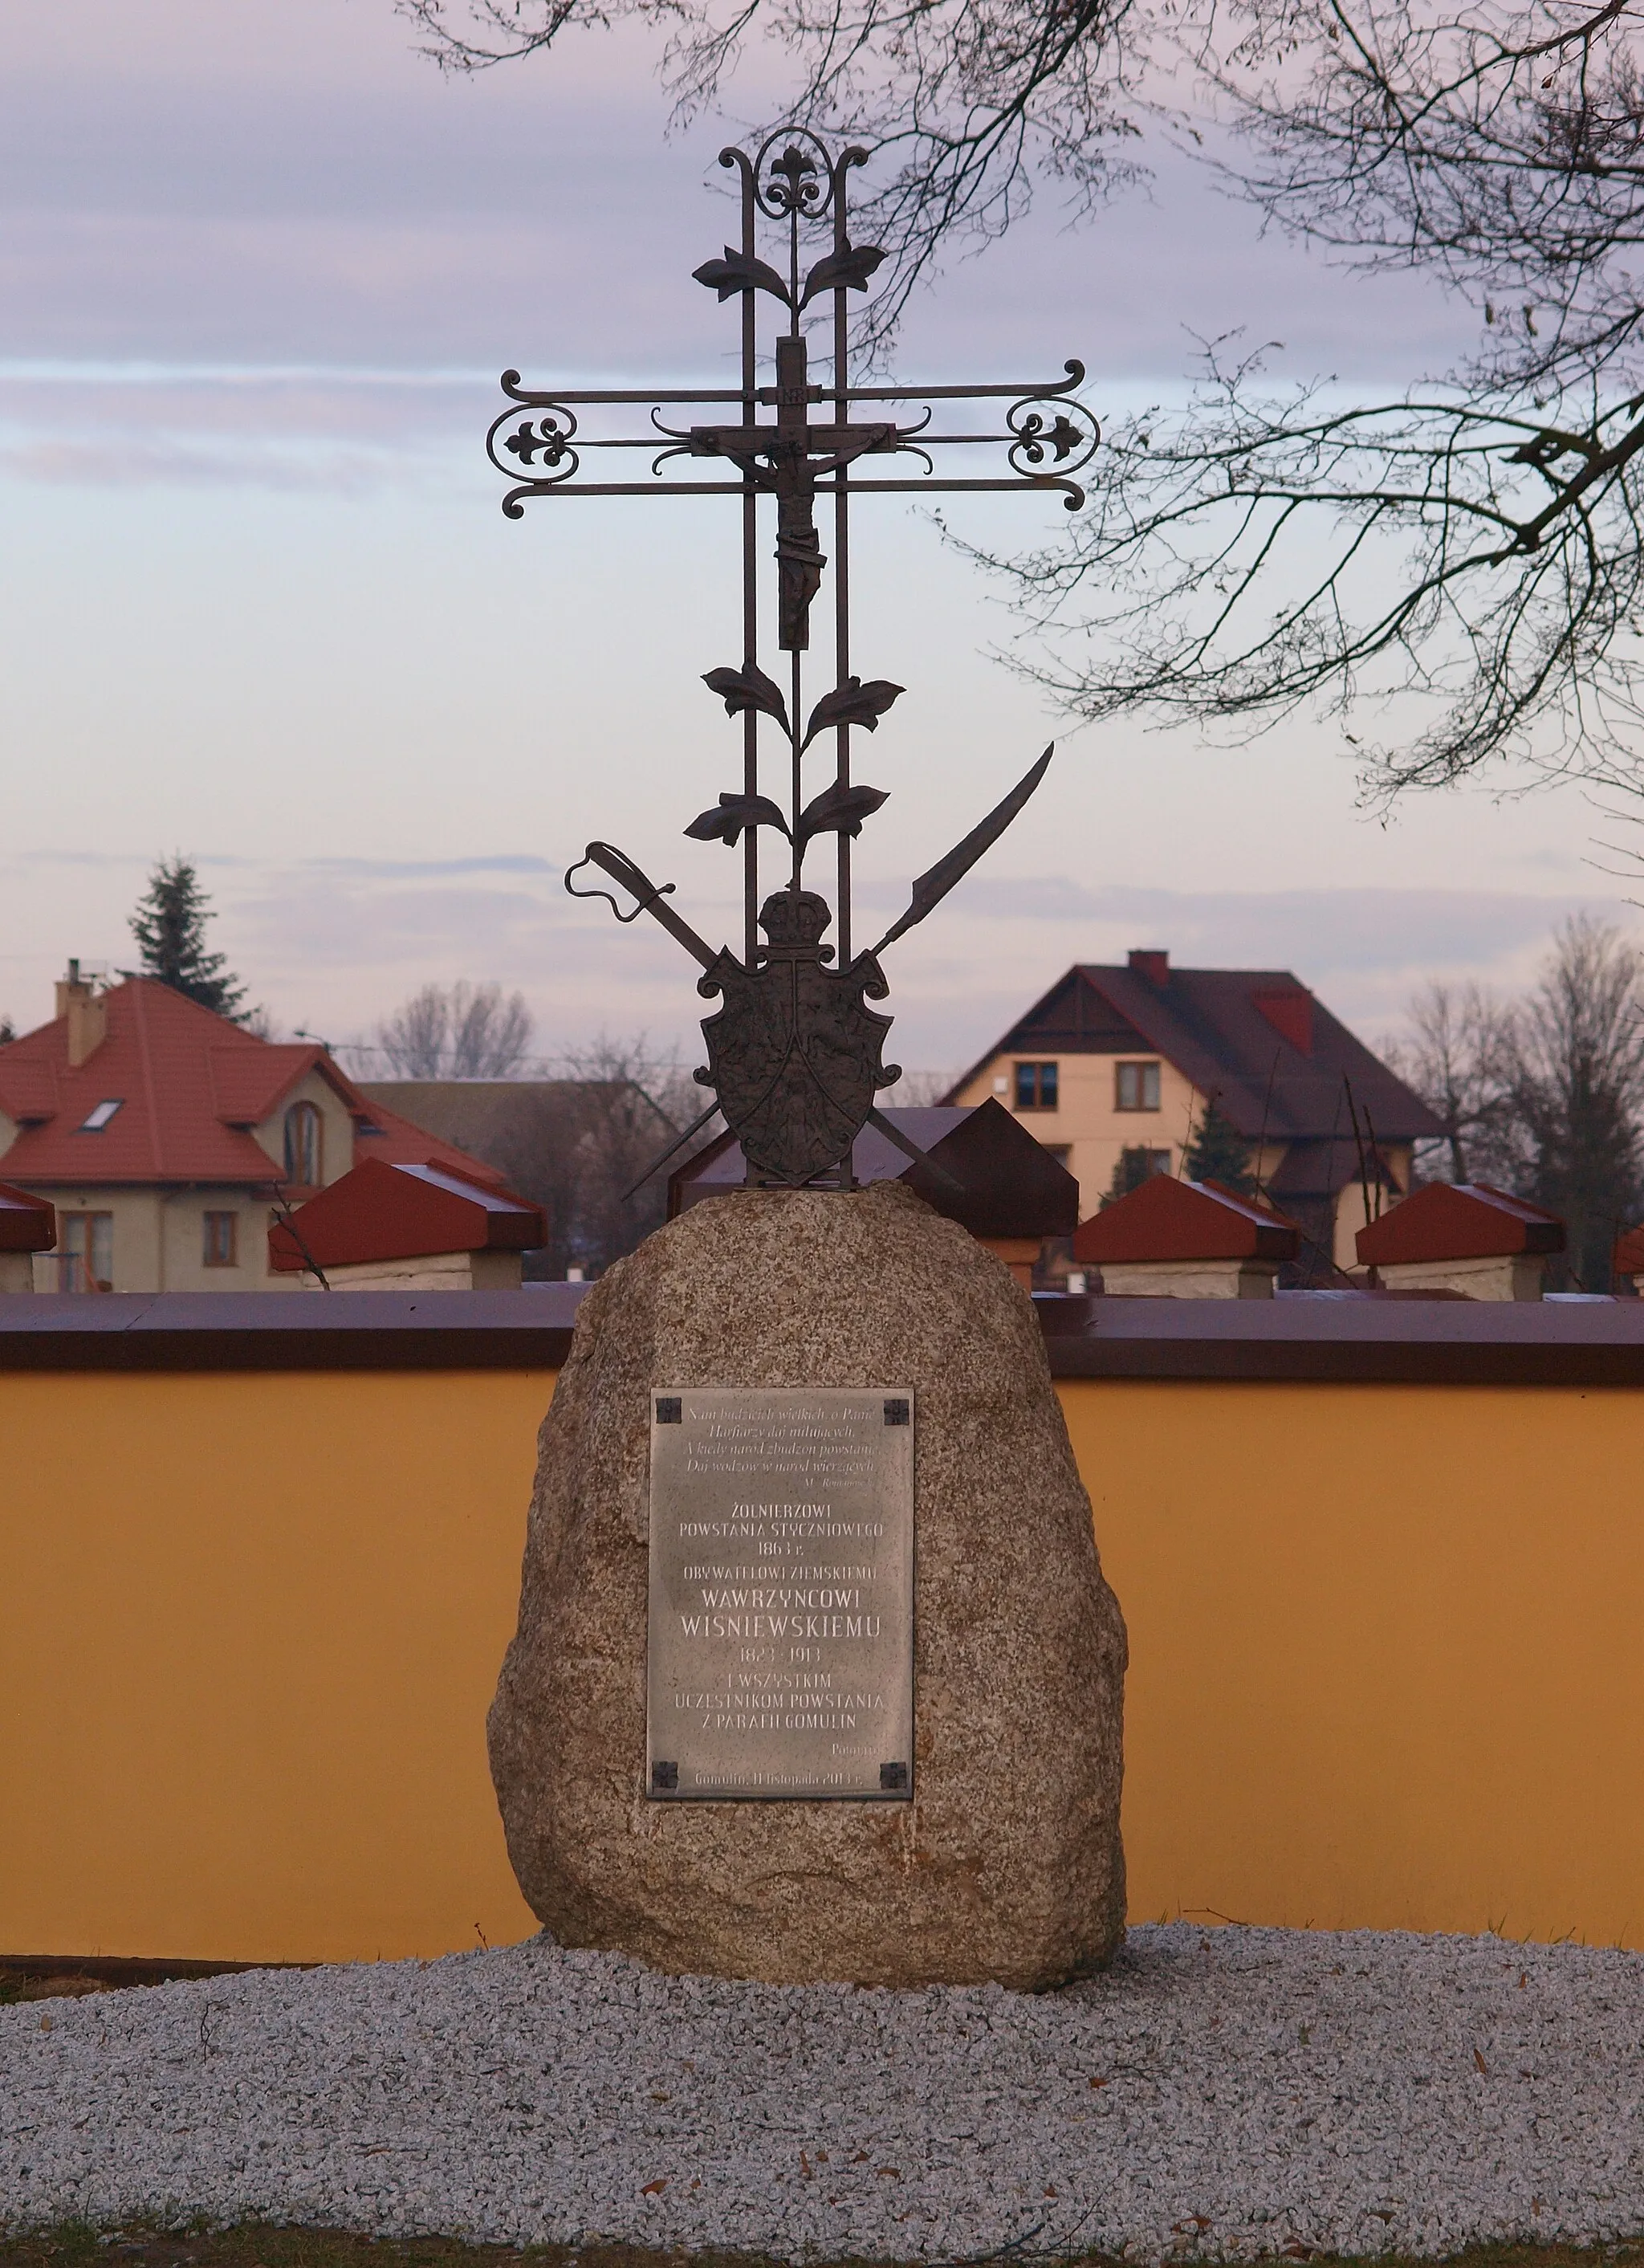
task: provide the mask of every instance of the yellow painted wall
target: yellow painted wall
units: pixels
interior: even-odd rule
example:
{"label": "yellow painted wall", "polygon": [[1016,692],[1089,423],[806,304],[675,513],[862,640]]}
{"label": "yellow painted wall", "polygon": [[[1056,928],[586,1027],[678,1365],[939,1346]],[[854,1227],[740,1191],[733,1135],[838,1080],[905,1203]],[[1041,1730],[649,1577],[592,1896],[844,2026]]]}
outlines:
{"label": "yellow painted wall", "polygon": [[0,1375],[0,1952],[275,1960],[393,1957],[463,1948],[518,1940],[536,1927],[512,1881],[486,1769],[483,1719],[512,1624],[537,1427],[552,1390],[551,1373],[291,1375]]}
{"label": "yellow painted wall", "polygon": [[[536,1428],[553,1381],[546,1373],[170,1376],[0,1373],[0,1950],[253,1960],[394,1956],[513,1940],[534,1926],[510,1875],[484,1761],[483,1717],[512,1621]],[[1133,1918],[1178,1913],[1282,1924],[1483,1930],[1644,1945],[1644,1529],[1634,1471],[1644,1394],[1581,1390],[1064,1381],[1061,1395],[1132,1641],[1125,1820]]]}
{"label": "yellow painted wall", "polygon": [[1091,1493],[1104,1565],[1130,1622],[1125,1828],[1133,1919],[1184,1913],[1286,1926],[1478,1931],[1644,1946],[1644,1511],[1636,1478],[1644,1395],[1631,1391],[1076,1381],[1062,1389],[1075,1451]]}

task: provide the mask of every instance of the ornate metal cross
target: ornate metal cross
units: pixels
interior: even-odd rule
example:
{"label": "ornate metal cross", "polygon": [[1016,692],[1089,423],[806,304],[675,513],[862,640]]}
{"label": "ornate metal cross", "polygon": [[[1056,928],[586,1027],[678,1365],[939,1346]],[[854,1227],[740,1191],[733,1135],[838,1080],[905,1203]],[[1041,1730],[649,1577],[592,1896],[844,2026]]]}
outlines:
{"label": "ornate metal cross", "polygon": [[[741,305],[741,384],[736,388],[527,391],[512,370],[501,380],[509,401],[487,436],[490,461],[512,482],[502,509],[518,519],[527,498],[580,496],[740,496],[742,505],[742,660],[706,672],[704,681],[743,723],[743,782],[684,829],[693,838],[743,846],[746,917],[741,955],[707,946],[639,868],[612,844],[593,842],[564,880],[573,896],[603,896],[624,923],[649,911],[703,966],[698,991],[724,1004],[703,1026],[711,1061],[696,1077],[716,1094],[697,1127],[719,1109],[742,1145],[750,1182],[851,1187],[851,1145],[870,1120],[910,1155],[919,1155],[874,1108],[874,1094],[901,1076],[881,1056],[891,1020],[866,1006],[888,992],[878,955],[929,912],[1009,824],[1044,776],[1049,749],[988,817],[914,885],[909,909],[870,950],[852,955],[851,844],[887,793],[852,778],[852,731],[874,732],[904,688],[882,678],[864,681],[851,672],[849,556],[851,500],[867,494],[1054,490],[1073,511],[1085,500],[1074,478],[1101,440],[1094,416],[1065,390],[1083,381],[1083,365],[1071,359],[1052,384],[853,387],[848,383],[849,293],[865,291],[885,254],[849,239],[847,177],[867,156],[854,146],[832,156],[818,136],[801,129],[772,135],[755,155],[726,149],[719,161],[741,179],[741,244],[695,270],[696,280]],[[775,645],[790,658],[785,688],[760,666],[759,507],[763,497],[776,502]],[[830,563],[834,578],[832,684],[806,715],[803,677],[814,606]],[[934,432],[933,402],[1008,401],[1000,431]],[[651,433],[584,436],[577,410],[594,405],[649,405]],[[651,451],[649,481],[579,481],[585,451]],[[991,446],[1004,452],[1007,471],[967,477],[939,474],[933,451]],[[829,833],[838,843],[835,906],[802,885],[807,847]],[[831,301],[832,366],[828,386],[812,380],[806,313]],[[760,904],[760,829],[786,837],[787,880]],[[774,341],[774,383],[762,383],[757,320],[761,293],[779,303],[786,323]],[[780,736],[788,808],[762,791],[761,728]],[[807,801],[805,761],[816,742],[833,744],[833,777]],[[734,478],[662,478],[661,467],[682,459],[734,469]],[[731,406],[733,423],[667,423],[662,412]],[[634,899],[627,912],[608,891],[575,887],[591,864]],[[913,457],[925,464],[918,477],[878,477],[874,460]],[[780,268],[758,254],[762,224],[785,239]],[[823,553],[816,526],[817,498],[831,501],[831,556]],[[903,404],[923,407],[907,424],[885,413]],[[837,922],[837,961],[822,939]]]}

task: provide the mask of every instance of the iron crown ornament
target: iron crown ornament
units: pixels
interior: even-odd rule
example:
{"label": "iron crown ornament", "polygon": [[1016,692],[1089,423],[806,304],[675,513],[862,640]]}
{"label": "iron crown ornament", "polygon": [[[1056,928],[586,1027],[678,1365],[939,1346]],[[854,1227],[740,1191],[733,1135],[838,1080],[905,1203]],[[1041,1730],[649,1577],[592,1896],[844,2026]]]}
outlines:
{"label": "iron crown ornament", "polygon": [[[529,391],[512,369],[501,379],[508,404],[489,429],[488,455],[510,484],[502,510],[519,519],[527,500],[587,496],[740,497],[742,519],[742,660],[707,670],[702,681],[742,728],[742,781],[688,824],[687,837],[741,849],[745,880],[742,951],[711,948],[667,902],[675,885],[658,886],[616,845],[591,842],[564,880],[572,896],[604,898],[624,924],[649,913],[700,963],[699,993],[722,1005],[702,1023],[710,1062],[695,1074],[715,1100],[649,1170],[654,1172],[719,1110],[741,1145],[750,1184],[850,1187],[855,1137],[871,1122],[908,1155],[923,1156],[875,1108],[874,1095],[901,1076],[882,1053],[892,1020],[867,1005],[888,995],[880,955],[932,911],[1014,819],[1045,776],[1049,747],[994,810],[914,884],[908,909],[869,950],[852,952],[851,845],[888,795],[853,777],[853,736],[874,733],[905,688],[887,678],[864,679],[851,670],[849,573],[851,501],[865,495],[1050,490],[1073,512],[1084,503],[1075,475],[1100,446],[1099,425],[1074,393],[1086,373],[1075,359],[1048,384],[852,387],[849,382],[850,294],[866,292],[885,253],[850,239],[847,183],[867,153],[850,146],[835,154],[809,129],[785,129],[753,153],[727,148],[719,162],[739,179],[742,240],[695,269],[695,280],[740,308],[741,383],[735,388]],[[805,666],[816,608],[831,569],[833,684],[806,709]],[[995,431],[933,431],[938,402],[1008,402]],[[582,463],[599,451],[650,451],[649,480],[585,480]],[[649,409],[649,432],[584,432],[579,413],[594,408]],[[804,883],[807,850],[829,835],[836,842],[834,906]],[[980,447],[1003,453],[998,470],[964,477],[937,469],[950,451]],[[761,505],[775,502],[774,584],[761,608]],[[831,320],[831,363],[826,385],[812,376],[807,323]],[[762,622],[773,624],[785,683],[760,666]],[[762,897],[763,843],[771,843],[785,880]],[[771,353],[762,359],[759,321],[770,301],[781,312]],[[770,795],[761,760],[774,740],[785,799]],[[632,902],[577,882],[592,867]],[[818,504],[830,506],[829,550],[817,529]],[[725,422],[687,423],[693,409]]]}

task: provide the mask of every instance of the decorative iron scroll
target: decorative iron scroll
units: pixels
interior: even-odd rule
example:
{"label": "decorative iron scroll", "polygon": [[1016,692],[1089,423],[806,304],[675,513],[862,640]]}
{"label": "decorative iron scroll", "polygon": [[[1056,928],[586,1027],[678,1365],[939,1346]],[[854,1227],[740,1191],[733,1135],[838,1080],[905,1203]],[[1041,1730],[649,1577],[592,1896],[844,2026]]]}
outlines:
{"label": "decorative iron scroll", "polygon": [[[652,1171],[719,1110],[741,1143],[751,1182],[851,1188],[854,1138],[870,1121],[909,1151],[873,1099],[901,1074],[881,1057],[890,1020],[867,1007],[888,991],[878,954],[930,912],[1014,819],[1044,776],[1049,749],[988,817],[915,883],[909,909],[871,951],[852,954],[850,846],[888,794],[852,777],[852,734],[874,732],[904,688],[886,678],[863,679],[851,670],[849,563],[851,500],[872,494],[1051,490],[1074,512],[1085,500],[1076,479],[1102,441],[1096,418],[1073,394],[1086,375],[1076,359],[1047,383],[858,387],[848,384],[850,293],[865,293],[885,254],[849,238],[848,176],[866,157],[854,146],[835,154],[808,129],[773,134],[755,154],[727,148],[719,160],[741,186],[741,241],[695,269],[695,280],[741,312],[741,384],[734,387],[532,391],[512,369],[501,379],[507,402],[487,433],[489,460],[510,483],[502,510],[516,519],[532,497],[734,495],[742,499],[742,660],[704,672],[704,682],[742,725],[742,780],[686,827],[687,836],[742,850],[745,926],[741,955],[708,946],[638,867],[614,845],[593,842],[564,880],[572,895],[603,897],[623,923],[648,911],[702,966],[699,990],[723,1004],[703,1025],[711,1062],[696,1076],[717,1098]],[[760,666],[759,525],[764,500],[775,502],[775,644],[788,658],[785,686]],[[803,677],[815,609],[832,569],[834,684],[807,709]],[[1005,403],[997,430],[933,431],[939,402]],[[803,885],[807,849],[827,835],[837,844],[835,906]],[[580,478],[598,453],[648,452],[648,479]],[[643,431],[587,434],[577,413],[595,405],[643,412]],[[806,320],[813,309],[831,318],[831,375],[813,378]],[[948,451],[997,450],[999,470],[963,475],[946,470]],[[778,743],[786,803],[763,791],[762,733]],[[761,896],[761,830],[788,870],[782,887]],[[819,740],[832,748],[831,777],[807,792],[806,762]],[[786,321],[762,359],[758,320],[770,300]],[[577,880],[592,865],[634,902],[625,911],[608,890]],[[663,466],[704,468],[697,477],[663,477]],[[816,518],[824,504],[831,524],[827,549]],[[898,474],[896,459],[924,468]]]}

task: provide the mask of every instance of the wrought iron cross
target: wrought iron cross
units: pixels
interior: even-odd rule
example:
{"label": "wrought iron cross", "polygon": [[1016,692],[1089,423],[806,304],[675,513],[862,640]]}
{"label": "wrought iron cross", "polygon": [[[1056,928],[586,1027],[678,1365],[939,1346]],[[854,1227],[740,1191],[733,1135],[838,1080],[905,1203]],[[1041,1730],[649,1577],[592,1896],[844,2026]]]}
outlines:
{"label": "wrought iron cross", "polygon": [[[743,723],[743,784],[690,822],[687,836],[744,848],[745,922],[742,954],[710,948],[665,901],[675,886],[656,886],[614,845],[593,842],[564,879],[573,896],[604,896],[623,922],[648,911],[703,964],[699,991],[725,1004],[703,1023],[711,1064],[696,1077],[716,1094],[697,1128],[719,1109],[742,1145],[750,1182],[851,1187],[851,1145],[870,1120],[910,1155],[920,1155],[874,1107],[874,1094],[901,1075],[881,1055],[890,1020],[866,1005],[888,992],[878,955],[929,912],[1009,824],[1043,777],[1050,749],[985,820],[915,883],[909,909],[869,952],[851,954],[851,844],[887,793],[852,778],[852,731],[873,732],[904,688],[885,678],[864,681],[851,671],[849,556],[851,500],[869,494],[1053,490],[1075,511],[1085,499],[1074,478],[1101,441],[1093,415],[1066,391],[1085,377],[1075,360],[1051,384],[853,387],[848,383],[849,293],[865,291],[885,254],[849,239],[847,178],[868,153],[851,146],[833,156],[815,133],[795,129],[771,136],[755,155],[730,148],[719,159],[741,180],[741,244],[695,270],[696,280],[741,306],[741,384],[736,388],[527,391],[512,370],[501,380],[509,402],[487,435],[490,460],[511,483],[502,509],[517,519],[529,497],[736,495],[742,502],[742,663],[706,672],[704,681]],[[760,502],[776,502],[776,646],[790,658],[785,688],[760,666]],[[804,674],[814,607],[829,565],[834,577],[833,683],[806,715]],[[1000,431],[933,432],[934,401],[1008,401]],[[585,451],[649,450],[652,478],[643,481],[579,481]],[[651,433],[583,436],[577,412],[593,405],[650,406]],[[837,842],[835,907],[802,885],[807,846],[830,833]],[[934,451],[992,446],[1009,469],[969,478],[938,472]],[[812,381],[806,312],[831,300],[832,382]],[[760,829],[787,837],[786,883],[760,904]],[[787,810],[762,791],[761,726],[785,742]],[[774,342],[774,384],[762,384],[757,320],[762,293],[779,303],[787,320]],[[807,801],[804,767],[813,746],[832,740],[833,778]],[[735,468],[734,479],[661,477],[661,467],[681,459]],[[667,423],[662,411],[734,406],[734,423]],[[575,887],[590,864],[634,898],[627,912],[608,891]],[[879,477],[874,460],[921,459],[922,476]],[[785,238],[781,267],[759,256],[761,224]],[[831,500],[831,554],[824,554],[815,524],[818,497]],[[805,244],[826,230],[830,247],[806,266]],[[923,406],[908,424],[884,414],[902,404]],[[822,938],[837,921],[837,961]]]}

